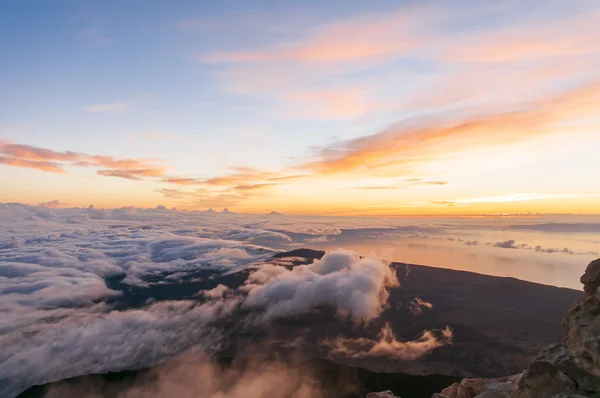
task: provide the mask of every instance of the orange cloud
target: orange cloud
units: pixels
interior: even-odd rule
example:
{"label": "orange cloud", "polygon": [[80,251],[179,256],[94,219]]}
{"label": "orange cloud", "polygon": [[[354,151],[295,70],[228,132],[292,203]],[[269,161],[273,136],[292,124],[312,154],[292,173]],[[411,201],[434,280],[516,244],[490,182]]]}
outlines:
{"label": "orange cloud", "polygon": [[198,185],[202,183],[202,180],[197,179],[193,178],[187,178],[171,177],[167,177],[162,180],[162,182],[163,182],[172,184],[190,186],[194,185]]}
{"label": "orange cloud", "polygon": [[361,116],[377,109],[384,109],[385,105],[373,99],[369,99],[367,90],[309,90],[307,91],[301,91],[285,95],[287,100],[296,101],[305,105],[296,107],[291,113],[301,115],[306,115],[312,118],[320,117],[325,118],[333,118]]}
{"label": "orange cloud", "polygon": [[156,192],[163,194],[165,198],[180,199],[186,199],[193,198],[197,194],[196,192],[182,191],[177,189],[173,189],[163,188],[161,189],[157,189]]}
{"label": "orange cloud", "polygon": [[418,40],[408,34],[408,26],[415,11],[419,10],[407,8],[399,12],[383,15],[363,15],[359,18],[352,19],[339,23],[330,24],[319,28],[312,37],[293,43],[286,43],[285,45],[265,50],[216,53],[202,59],[209,62],[243,63],[284,61],[319,62],[339,62],[378,57],[385,57],[399,54],[416,45]]}
{"label": "orange cloud", "polygon": [[195,201],[193,203],[193,207],[209,208],[218,207],[230,207],[238,205],[242,203],[246,200],[246,197],[234,194],[227,193],[223,194],[215,194],[199,192],[195,197]]}
{"label": "orange cloud", "polygon": [[446,185],[449,183],[445,181],[424,181],[426,182],[422,182],[422,184],[429,185]]}
{"label": "orange cloud", "polygon": [[271,178],[277,178],[279,175],[275,173],[258,171],[253,169],[245,168],[234,168],[235,173],[229,174],[208,179],[204,181],[207,185],[226,186],[231,186],[262,183]]}
{"label": "orange cloud", "polygon": [[96,174],[103,176],[116,177],[133,180],[142,180],[141,176],[142,177],[161,177],[164,173],[164,169],[125,169],[121,170],[117,169],[112,169],[108,170],[98,170]]}
{"label": "orange cloud", "polygon": [[303,175],[295,175],[283,176],[268,178],[267,182],[268,181],[278,182],[289,181],[299,180],[310,176],[305,174]]}
{"label": "orange cloud", "polygon": [[499,63],[546,59],[551,58],[561,58],[600,53],[600,44],[597,39],[600,34],[600,27],[597,22],[600,17],[600,13],[592,11],[577,17],[564,19],[547,23],[539,23],[533,30],[530,25],[508,29],[481,35],[462,46],[451,49],[445,53],[444,58],[452,61],[467,62]]}
{"label": "orange cloud", "polygon": [[60,152],[49,149],[19,144],[0,142],[0,163],[17,167],[31,168],[46,172],[65,173],[64,166],[87,167],[107,167],[111,170],[98,170],[97,175],[121,177],[138,181],[142,177],[159,177],[165,174],[167,169],[162,166],[156,165],[147,160],[133,159],[118,159],[110,156],[92,155],[69,151]]}
{"label": "orange cloud", "polygon": [[[420,209],[453,208],[459,209],[487,203],[495,209],[499,207],[493,203],[511,203],[514,199],[502,197],[503,201],[458,200],[448,200],[442,197],[427,198],[421,203],[405,203],[392,206],[391,199],[373,192],[373,200],[383,200],[379,206],[356,207],[360,200],[340,196],[339,192],[356,189],[377,190],[391,190],[412,186],[444,186],[449,183],[444,179],[431,177],[431,170],[424,167],[435,162],[461,160],[465,153],[488,151],[499,146],[517,144],[541,137],[553,135],[570,137],[572,133],[568,128],[570,121],[594,117],[600,106],[600,83],[593,82],[564,92],[546,100],[525,104],[511,112],[490,114],[449,122],[424,120],[411,125],[397,126],[376,134],[338,143],[317,149],[314,159],[274,173],[241,167],[232,169],[232,173],[202,180],[168,177],[167,181],[193,185],[197,183],[209,189],[191,195],[200,207],[208,203],[212,206],[240,206],[245,209],[263,209],[274,204],[263,200],[264,189],[277,186],[291,187],[276,191],[278,205],[294,203],[292,210],[316,212],[316,206],[326,213],[331,213],[333,204],[326,201],[335,197],[337,214],[383,214],[390,211],[397,212],[406,205],[409,211],[416,211]],[[325,195],[330,193],[329,199],[294,199],[296,194],[301,195],[312,188],[322,190]],[[546,197],[528,197],[526,201],[541,200]],[[366,185],[357,188],[352,186],[355,181]],[[389,184],[390,176],[398,182]],[[436,172],[443,172],[446,166],[444,162],[442,168]],[[560,199],[564,196],[553,196],[549,199]],[[166,196],[174,192],[164,192]],[[381,185],[382,180],[388,185]]]}
{"label": "orange cloud", "polygon": [[[265,189],[298,179],[306,176],[293,175],[289,176],[271,172],[265,172],[245,167],[232,167],[233,173],[206,179],[171,177],[162,178],[161,182],[184,186],[197,186],[201,187],[193,191],[182,191],[175,189],[160,189],[156,191],[161,193],[167,198],[180,199],[193,202],[193,207],[223,207],[239,205],[251,198],[263,197]],[[127,178],[127,175],[118,175],[123,178]]]}
{"label": "orange cloud", "polygon": [[195,209],[200,208],[205,209],[214,207],[218,208],[236,206],[241,204],[249,198],[249,195],[230,191],[212,191],[208,189],[196,189],[192,191],[186,191],[175,189],[164,188],[156,190],[157,193],[161,193],[166,198],[176,200],[179,202],[178,207],[189,208]]}
{"label": "orange cloud", "polygon": [[143,160],[133,159],[116,159],[112,157],[98,155],[94,156],[84,155],[83,158],[88,158],[91,163],[96,165],[118,169],[121,168],[129,169],[130,168],[137,168],[144,167],[148,165],[147,161]]}
{"label": "orange cloud", "polygon": [[572,120],[593,117],[600,108],[600,83],[595,82],[565,92],[552,98],[534,104],[522,106],[521,110],[482,116],[451,123],[440,122],[406,127],[397,126],[376,134],[351,140],[320,148],[317,152],[315,160],[307,162],[299,167],[315,172],[333,174],[356,172],[371,174],[376,171],[389,171],[391,175],[396,175],[400,171],[406,174],[411,174],[416,166],[425,162],[451,156],[466,150],[519,142],[536,137],[564,132],[569,130],[557,128]]}
{"label": "orange cloud", "polygon": [[261,184],[241,185],[235,186],[234,189],[240,191],[253,191],[258,190],[275,185],[277,184],[269,183],[263,183]]}
{"label": "orange cloud", "polygon": [[411,179],[406,179],[398,182],[394,184],[387,185],[365,186],[358,187],[357,189],[364,190],[392,190],[413,185],[446,185],[449,183],[446,181],[424,181],[420,178],[409,178]]}
{"label": "orange cloud", "polygon": [[0,156],[0,164],[3,164],[11,166],[27,168],[36,169],[41,171],[59,173],[65,173],[60,164],[54,162],[40,161],[22,159]]}
{"label": "orange cloud", "polygon": [[499,45],[482,45],[479,47],[468,48],[461,51],[454,50],[451,59],[466,62],[483,62],[490,63],[519,61],[544,58],[558,57],[572,55],[584,54],[593,50],[597,50],[581,43],[575,43],[567,41],[557,42],[548,41],[545,37],[538,40],[522,40],[511,43],[503,43]]}
{"label": "orange cloud", "polygon": [[25,145],[8,143],[0,144],[0,152],[9,157],[20,158],[37,161],[75,161],[80,159],[81,154],[69,151],[59,152],[53,150]]}
{"label": "orange cloud", "polygon": [[[521,13],[517,7],[487,4],[476,7],[449,9],[435,5],[420,4],[381,14],[364,15],[297,31],[298,39],[281,40],[271,45],[237,51],[216,53],[200,57],[202,61],[227,63],[219,71],[227,89],[239,94],[258,93],[273,97],[280,107],[279,114],[293,117],[342,118],[357,117],[380,111],[398,111],[431,109],[438,113],[442,105],[461,104],[470,112],[477,106],[509,105],[517,101],[535,99],[553,89],[573,83],[559,80],[577,79],[586,74],[591,75],[597,68],[600,43],[597,38],[600,34],[599,15],[592,3],[585,9],[556,18],[533,14],[527,19],[514,18],[502,25],[493,24],[483,30],[462,30],[457,22],[507,13]],[[426,80],[420,72],[407,79],[404,70],[406,59],[432,66],[435,72],[425,66]],[[478,104],[463,103],[474,99],[480,100]]]}

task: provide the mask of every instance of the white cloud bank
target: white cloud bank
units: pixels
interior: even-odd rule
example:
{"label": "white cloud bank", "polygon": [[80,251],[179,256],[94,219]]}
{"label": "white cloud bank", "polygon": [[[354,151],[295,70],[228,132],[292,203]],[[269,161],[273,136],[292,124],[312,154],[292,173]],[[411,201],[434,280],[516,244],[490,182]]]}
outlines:
{"label": "white cloud bank", "polygon": [[388,264],[376,259],[361,258],[354,252],[340,250],[326,253],[322,260],[315,260],[312,264],[296,266],[290,270],[279,266],[268,264],[262,266],[255,273],[251,274],[245,287],[249,294],[244,305],[251,307],[266,307],[265,318],[305,313],[317,306],[326,305],[336,308],[340,316],[350,316],[359,321],[368,321],[380,315],[387,301],[389,294],[387,288],[399,285],[395,275]]}
{"label": "white cloud bank", "polygon": [[211,303],[200,305],[185,301],[158,303],[141,310],[90,314],[83,311],[54,323],[38,324],[20,328],[19,332],[0,336],[0,396],[11,396],[30,386],[79,375],[148,367],[186,350],[193,344],[203,343],[202,348],[218,347],[217,334],[208,334],[207,324],[218,317],[228,314],[234,307],[229,303]]}
{"label": "white cloud bank", "polygon": [[[477,220],[410,220],[411,224],[402,226],[399,220],[298,218],[283,216],[274,217],[198,212],[179,212],[163,208],[141,209],[131,207],[113,210],[90,208],[53,208],[15,204],[0,204],[0,314],[0,396],[7,396],[35,384],[83,374],[148,366],[162,361],[197,344],[218,343],[213,323],[240,310],[258,312],[263,323],[275,318],[305,314],[320,306],[333,307],[339,316],[353,319],[357,323],[374,321],[387,306],[388,290],[398,283],[388,263],[369,257],[362,258],[350,251],[335,249],[311,264],[297,265],[289,258],[270,260],[275,253],[308,239],[319,239],[324,244],[343,246],[352,241],[415,239],[448,243],[446,237],[470,228],[470,239],[493,242],[472,233],[490,228],[500,229],[506,224]],[[154,278],[174,278],[201,270],[232,272],[249,267],[253,270],[244,285],[236,290],[222,284],[189,299],[206,299],[206,303],[180,301],[149,303],[135,310],[115,311],[107,299],[119,299],[123,292],[107,286],[107,278],[123,276],[123,283],[140,286],[152,286]],[[387,326],[378,339],[341,338],[327,343],[336,354],[357,357],[386,356],[405,359],[415,358],[451,341],[450,330],[425,332],[414,341],[398,341]],[[483,244],[467,247],[461,239],[458,244],[466,250],[500,250]],[[530,255],[546,256],[549,251],[531,246]],[[423,312],[429,308],[425,301],[413,305]],[[507,252],[526,252],[521,250],[503,250]]]}
{"label": "white cloud bank", "polygon": [[[292,262],[276,265],[268,262],[278,250],[255,244],[260,240],[276,245],[291,240],[286,234],[252,226],[244,216],[201,213],[181,213],[158,208],[149,210],[126,208],[115,210],[46,208],[11,204],[0,206],[3,223],[0,233],[0,310],[3,314],[0,341],[0,396],[9,396],[30,386],[78,375],[147,367],[163,361],[196,345],[204,349],[217,345],[226,334],[216,330],[214,322],[229,316],[242,307],[259,313],[261,321],[309,312],[318,306],[332,306],[340,316],[353,318],[356,322],[373,320],[387,306],[388,288],[398,284],[389,264],[373,258],[360,258],[357,254],[342,250],[327,253],[322,259],[307,265],[293,266]],[[204,303],[184,300],[152,303],[137,309],[116,311],[106,299],[118,297],[124,292],[108,288],[107,277],[123,276],[122,282],[142,287],[152,285],[154,278],[182,275],[199,270],[233,271],[252,266],[248,280],[237,290],[221,284],[201,294],[207,299]]]}

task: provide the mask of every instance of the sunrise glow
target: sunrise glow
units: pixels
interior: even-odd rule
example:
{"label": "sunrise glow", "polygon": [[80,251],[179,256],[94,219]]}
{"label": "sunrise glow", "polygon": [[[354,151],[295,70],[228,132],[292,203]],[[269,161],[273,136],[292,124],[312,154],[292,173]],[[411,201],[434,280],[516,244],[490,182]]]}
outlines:
{"label": "sunrise glow", "polygon": [[600,213],[600,157],[596,156],[600,143],[599,9],[594,2],[549,7],[515,2],[495,3],[446,2],[365,4],[352,4],[342,10],[327,6],[318,9],[302,4],[246,7],[242,2],[234,8],[194,4],[185,12],[154,3],[139,9],[118,10],[112,5],[51,6],[26,9],[15,2],[13,11],[0,18],[0,31],[11,60],[0,65],[3,94],[0,104],[0,201],[38,204],[56,200],[61,207],[173,207],[190,210],[222,208],[248,213],[262,213],[274,210],[290,214],[337,215],[469,215],[504,212],[533,213]]}

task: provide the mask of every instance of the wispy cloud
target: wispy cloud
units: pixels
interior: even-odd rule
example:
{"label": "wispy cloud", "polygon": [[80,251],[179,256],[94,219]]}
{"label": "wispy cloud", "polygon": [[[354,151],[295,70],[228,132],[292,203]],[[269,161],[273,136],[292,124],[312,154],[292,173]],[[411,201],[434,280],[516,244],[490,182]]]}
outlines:
{"label": "wispy cloud", "polygon": [[135,105],[135,102],[115,102],[113,103],[109,103],[90,106],[83,108],[87,112],[99,113],[110,112],[121,112],[129,109]]}
{"label": "wispy cloud", "polygon": [[126,179],[135,180],[141,180],[145,177],[159,177],[163,175],[165,170],[164,168],[154,168],[152,169],[135,169],[113,170],[98,170],[96,174],[103,176],[117,177]]}
{"label": "wispy cloud", "polygon": [[239,191],[251,191],[260,190],[277,184],[269,183],[264,183],[262,184],[238,185],[233,188]]}
{"label": "wispy cloud", "polygon": [[68,166],[75,167],[110,168],[96,171],[98,175],[118,177],[134,180],[140,180],[146,177],[161,177],[166,173],[167,168],[145,159],[122,159],[101,155],[92,155],[70,151],[57,151],[50,149],[8,142],[1,142],[0,147],[0,163],[11,166],[37,169],[41,171],[59,173],[66,173],[64,168]]}
{"label": "wispy cloud", "polygon": [[381,357],[389,356],[395,359],[410,360],[414,360],[430,352],[435,349],[447,344],[451,344],[453,339],[453,331],[448,327],[440,331],[425,331],[418,339],[411,341],[398,341],[390,325],[387,324],[381,329],[378,340],[363,338],[339,338],[323,342],[324,345],[332,348],[332,356],[341,355],[354,358]]}
{"label": "wispy cloud", "polygon": [[[526,103],[511,112],[498,112],[446,120],[416,119],[371,135],[338,142],[314,149],[313,156],[290,167],[276,171],[266,171],[245,167],[233,168],[233,172],[204,179],[169,177],[163,181],[169,183],[219,189],[218,195],[224,195],[235,203],[242,203],[273,185],[308,184],[312,181],[349,182],[345,187],[335,188],[331,184],[323,186],[324,191],[340,189],[393,190],[401,187],[434,186],[443,187],[452,181],[446,179],[449,170],[453,167],[456,173],[468,173],[472,171],[465,161],[472,157],[477,160],[481,153],[498,154],[496,158],[487,159],[486,168],[505,167],[520,156],[531,156],[530,152],[517,154],[511,148],[526,144],[533,149],[540,140],[558,137],[592,142],[595,135],[580,131],[580,123],[567,128],[574,120],[592,120],[600,103],[600,91],[598,82],[592,82],[565,91],[551,98],[532,103]],[[580,198],[586,195],[578,193],[544,192],[523,192],[495,195],[452,198],[438,197],[432,200],[407,202],[409,206],[438,207],[464,207],[475,204],[495,204],[555,199]],[[377,208],[382,210],[394,208],[383,204]],[[368,211],[377,211],[374,205]],[[208,199],[214,197],[215,193],[211,192]],[[389,183],[392,178],[397,181]]]}
{"label": "wispy cloud", "polygon": [[29,168],[47,172],[61,173],[65,173],[65,172],[60,164],[55,162],[42,161],[22,159],[3,156],[0,156],[0,164],[17,167]]}
{"label": "wispy cloud", "polygon": [[386,185],[381,185],[363,186],[357,187],[357,189],[364,190],[394,190],[416,185],[436,185],[441,186],[449,184],[447,181],[438,181],[434,180],[430,181],[419,178],[409,178],[392,184]]}
{"label": "wispy cloud", "polygon": [[161,188],[156,190],[156,192],[163,194],[165,198],[178,199],[188,199],[193,198],[196,194],[196,192],[184,191],[177,189],[165,188]]}
{"label": "wispy cloud", "polygon": [[[592,77],[599,61],[600,47],[595,39],[599,34],[597,6],[590,4],[584,12],[571,10],[561,15],[533,14],[528,19],[514,18],[514,14],[523,12],[516,4],[479,4],[475,7],[450,10],[440,4],[420,3],[378,13],[370,13],[317,23],[312,29],[288,27],[288,35],[261,45],[199,54],[197,60],[203,63],[219,63],[218,75],[223,88],[234,94],[262,95],[277,102],[277,114],[300,118],[356,118],[382,111],[390,112],[423,111],[439,114],[445,106],[458,106],[464,113],[484,106],[509,107],[517,100],[526,101],[537,99],[558,88],[571,85],[583,76]],[[471,25],[470,20],[493,19],[496,23],[484,27]],[[423,65],[423,73],[415,73],[414,65]]]}
{"label": "wispy cloud", "polygon": [[176,134],[162,133],[149,133],[145,135],[148,139],[157,141],[172,140],[179,138]]}
{"label": "wispy cloud", "polygon": [[479,35],[468,41],[464,46],[455,48],[451,51],[446,52],[443,57],[461,62],[494,63],[503,63],[529,61],[537,61],[545,59],[572,57],[582,55],[600,53],[600,43],[595,39],[600,32],[597,22],[600,12],[590,10],[589,12],[574,16],[555,20],[537,21],[535,29],[531,29],[531,25],[518,25],[512,29],[508,28]]}
{"label": "wispy cloud", "polygon": [[407,34],[411,20],[411,11],[393,13],[386,15],[365,15],[345,21],[323,26],[310,36],[295,43],[285,43],[262,50],[225,52],[211,54],[201,58],[206,61],[224,63],[243,63],[285,61],[316,62],[344,62],[359,59],[367,59],[377,57],[385,57],[403,52],[416,44],[414,38]]}
{"label": "wispy cloud", "polygon": [[201,185],[203,181],[201,179],[182,177],[167,177],[162,180],[162,182],[163,182],[171,184],[189,186],[197,185]]}
{"label": "wispy cloud", "polygon": [[488,243],[488,246],[492,246],[497,248],[510,249],[530,250],[539,253],[555,254],[556,253],[560,254],[577,255],[593,255],[597,257],[598,253],[593,251],[577,252],[567,247],[559,248],[553,248],[543,247],[540,245],[532,246],[528,244],[524,243],[517,244],[515,239],[508,240],[494,243]]}
{"label": "wispy cloud", "polygon": [[419,164],[458,156],[462,152],[479,148],[487,148],[527,141],[534,138],[560,134],[565,135],[573,134],[574,129],[566,130],[563,126],[575,117],[581,119],[593,117],[595,110],[600,104],[600,83],[594,82],[565,92],[561,94],[534,104],[523,104],[518,111],[491,114],[453,121],[414,121],[409,125],[399,125],[375,134],[333,144],[317,149],[314,161],[306,163],[301,167],[321,173],[337,173],[354,172],[379,173],[395,175],[400,171],[407,175],[412,175]]}
{"label": "wispy cloud", "polygon": [[104,45],[114,41],[114,38],[108,36],[101,33],[96,29],[92,28],[84,30],[80,32],[79,37],[84,40],[89,41],[95,44]]}

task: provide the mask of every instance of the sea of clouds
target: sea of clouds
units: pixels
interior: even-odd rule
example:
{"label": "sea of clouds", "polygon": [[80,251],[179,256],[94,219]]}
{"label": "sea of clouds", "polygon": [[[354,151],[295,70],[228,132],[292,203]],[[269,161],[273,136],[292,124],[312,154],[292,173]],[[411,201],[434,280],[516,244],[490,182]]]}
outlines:
{"label": "sea of clouds", "polygon": [[[397,260],[400,253],[427,252],[438,250],[502,256],[506,253],[534,255],[545,261],[556,258],[568,265],[571,257],[595,257],[600,226],[588,220],[474,219],[361,219],[176,211],[159,207],[155,209],[126,208],[111,210],[88,208],[65,209],[0,203],[0,396],[13,396],[30,386],[84,374],[146,368],[195,348],[206,355],[219,349],[227,335],[218,322],[240,314],[253,314],[244,321],[250,324],[268,324],[272,319],[307,313],[320,306],[332,308],[340,319],[350,319],[357,324],[367,323],[379,316],[388,304],[388,290],[398,284],[393,268],[380,258]],[[388,324],[376,339],[344,337],[321,342],[334,353],[354,358],[374,356],[413,359],[452,341],[452,330],[426,331],[415,341],[398,341]],[[125,292],[108,283],[114,276],[120,279],[120,287],[142,289],[161,283],[174,283],[200,270],[209,270],[221,275],[251,270],[242,285],[235,288],[219,285],[186,299],[157,301],[151,300],[132,309],[116,309],[114,304]],[[275,254],[299,247],[316,247],[330,250],[322,259],[291,267],[290,259],[273,260]],[[432,304],[416,299],[409,307],[417,315]],[[537,244],[535,239],[551,243],[563,241],[566,250]],[[579,258],[573,262],[580,266],[587,262]],[[246,376],[240,375],[235,380],[246,382]],[[362,256],[344,248],[356,249]]]}

